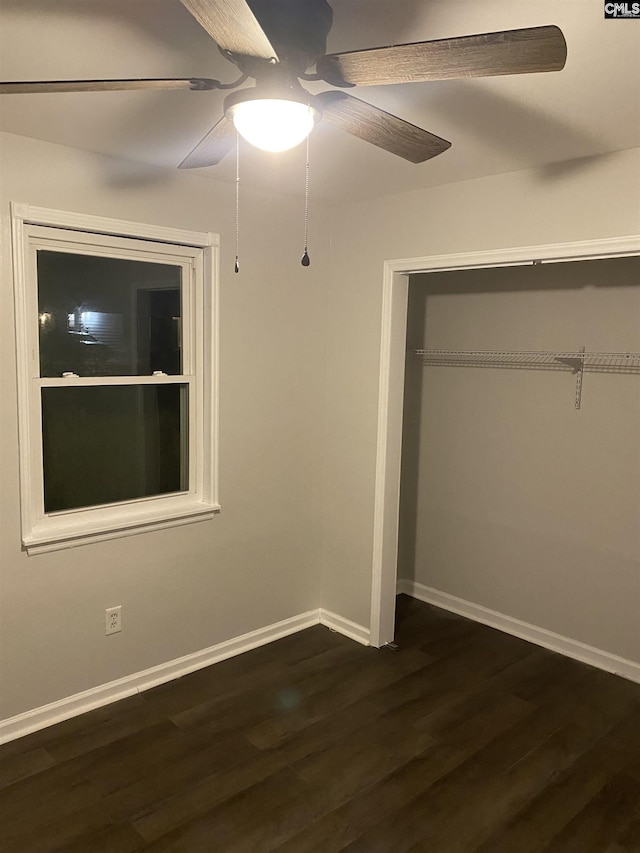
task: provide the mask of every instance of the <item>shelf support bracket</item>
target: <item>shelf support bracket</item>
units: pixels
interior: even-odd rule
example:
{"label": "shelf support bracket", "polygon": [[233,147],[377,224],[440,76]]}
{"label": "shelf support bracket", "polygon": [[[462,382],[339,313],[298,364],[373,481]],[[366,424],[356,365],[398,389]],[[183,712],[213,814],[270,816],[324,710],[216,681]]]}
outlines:
{"label": "shelf support bracket", "polygon": [[[575,407],[578,411],[581,407],[581,402],[582,390],[584,367],[584,354],[580,360],[580,365],[576,375],[576,386]],[[581,353],[585,354],[585,347],[583,346],[580,350]]]}
{"label": "shelf support bracket", "polygon": [[556,357],[555,360],[570,367],[576,377],[575,408],[578,411],[581,407],[581,402],[583,378],[584,366],[586,347],[581,347],[579,351],[581,355],[573,357]]}
{"label": "shelf support bracket", "polygon": [[578,410],[581,408],[581,402],[584,367],[584,358],[585,348],[584,346],[579,350],[583,354],[581,358],[576,360],[579,361],[579,366],[576,372],[576,384],[575,405],[575,409]]}

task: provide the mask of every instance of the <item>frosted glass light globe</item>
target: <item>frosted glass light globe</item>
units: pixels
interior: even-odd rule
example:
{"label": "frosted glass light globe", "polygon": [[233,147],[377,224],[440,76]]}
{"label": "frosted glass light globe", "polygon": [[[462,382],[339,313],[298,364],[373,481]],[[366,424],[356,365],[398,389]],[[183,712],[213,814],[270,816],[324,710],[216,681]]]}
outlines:
{"label": "frosted glass light globe", "polygon": [[231,111],[233,123],[239,133],[249,143],[263,150],[274,152],[289,150],[304,140],[310,133],[318,116],[317,110],[307,104],[291,100],[269,99],[263,98],[234,104]]}

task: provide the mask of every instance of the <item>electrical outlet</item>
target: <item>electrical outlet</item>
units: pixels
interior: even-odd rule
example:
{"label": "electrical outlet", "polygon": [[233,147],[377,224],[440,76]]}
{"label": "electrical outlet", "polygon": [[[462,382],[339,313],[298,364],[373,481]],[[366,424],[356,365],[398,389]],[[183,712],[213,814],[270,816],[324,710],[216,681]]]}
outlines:
{"label": "electrical outlet", "polygon": [[117,633],[122,630],[122,606],[120,605],[105,610],[105,631],[106,635]]}

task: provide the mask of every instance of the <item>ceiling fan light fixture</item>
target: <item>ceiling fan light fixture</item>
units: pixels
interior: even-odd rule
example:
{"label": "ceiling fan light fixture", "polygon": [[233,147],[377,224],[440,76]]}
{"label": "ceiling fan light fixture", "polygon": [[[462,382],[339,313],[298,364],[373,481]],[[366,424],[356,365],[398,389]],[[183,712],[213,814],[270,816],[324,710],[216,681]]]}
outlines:
{"label": "ceiling fan light fixture", "polygon": [[252,145],[263,150],[273,152],[286,151],[298,145],[308,137],[322,113],[312,96],[305,92],[303,97],[299,97],[297,93],[274,93],[266,96],[253,89],[246,89],[226,97],[224,108],[226,116],[232,121],[239,134]]}

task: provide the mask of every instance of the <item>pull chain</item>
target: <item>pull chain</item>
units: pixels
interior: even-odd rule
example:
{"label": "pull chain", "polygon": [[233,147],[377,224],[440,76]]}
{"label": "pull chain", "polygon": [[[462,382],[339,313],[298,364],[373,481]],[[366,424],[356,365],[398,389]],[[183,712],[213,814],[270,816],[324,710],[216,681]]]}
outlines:
{"label": "pull chain", "polygon": [[304,252],[300,263],[305,267],[310,266],[310,259],[308,253],[308,230],[309,208],[309,136],[307,136],[306,143],[306,156],[305,179],[305,203],[304,226]]}
{"label": "pull chain", "polygon": [[240,177],[240,149],[239,134],[236,132],[236,199],[235,222],[235,255],[234,272],[239,273],[239,199]]}

